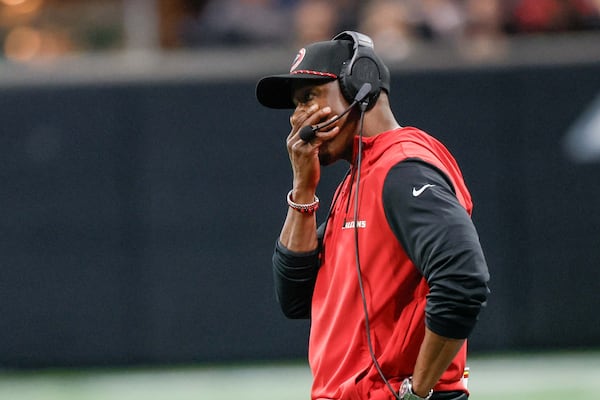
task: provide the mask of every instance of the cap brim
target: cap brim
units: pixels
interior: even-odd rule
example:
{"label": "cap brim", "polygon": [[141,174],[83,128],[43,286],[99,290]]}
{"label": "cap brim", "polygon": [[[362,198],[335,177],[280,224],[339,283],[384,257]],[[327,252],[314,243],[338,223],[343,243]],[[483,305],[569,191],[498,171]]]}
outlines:
{"label": "cap brim", "polygon": [[296,107],[292,99],[293,94],[292,90],[294,82],[305,81],[310,81],[316,83],[323,83],[334,80],[335,78],[311,75],[307,74],[288,74],[286,75],[275,75],[265,77],[259,80],[256,89],[256,97],[261,104],[267,107],[277,109],[292,109]]}

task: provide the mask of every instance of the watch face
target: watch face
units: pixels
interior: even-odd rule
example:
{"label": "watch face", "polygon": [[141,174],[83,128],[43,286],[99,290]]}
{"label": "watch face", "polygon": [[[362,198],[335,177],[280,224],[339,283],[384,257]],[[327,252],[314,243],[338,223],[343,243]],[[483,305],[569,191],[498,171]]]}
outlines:
{"label": "watch face", "polygon": [[430,393],[427,397],[423,398],[413,393],[412,388],[412,384],[410,380],[411,379],[405,379],[400,387],[398,395],[401,400],[426,400],[430,398],[432,391],[430,391]]}
{"label": "watch face", "polygon": [[410,388],[410,384],[408,380],[404,380],[399,390],[399,393],[400,399],[405,400],[410,398],[411,391]]}

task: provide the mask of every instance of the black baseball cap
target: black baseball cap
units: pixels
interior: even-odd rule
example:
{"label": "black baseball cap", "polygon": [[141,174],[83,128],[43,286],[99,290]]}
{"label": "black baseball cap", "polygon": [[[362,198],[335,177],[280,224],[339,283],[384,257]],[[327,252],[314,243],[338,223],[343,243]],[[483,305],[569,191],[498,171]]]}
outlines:
{"label": "black baseball cap", "polygon": [[291,109],[295,108],[292,98],[292,82],[297,81],[310,81],[317,84],[335,80],[339,78],[344,63],[352,57],[353,42],[349,40],[331,40],[311,44],[299,50],[292,64],[289,74],[267,76],[259,80],[256,89],[256,95],[259,102],[266,107],[278,109]]}

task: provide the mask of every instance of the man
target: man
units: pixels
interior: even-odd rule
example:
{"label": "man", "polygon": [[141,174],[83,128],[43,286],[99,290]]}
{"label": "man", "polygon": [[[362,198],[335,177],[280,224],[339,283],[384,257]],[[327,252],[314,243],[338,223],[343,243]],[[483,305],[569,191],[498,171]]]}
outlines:
{"label": "man", "polygon": [[[288,74],[265,77],[257,84],[257,98],[263,105],[273,108],[295,108],[290,120],[292,128],[286,140],[293,174],[292,190],[286,195],[289,209],[273,255],[273,267],[277,297],[285,314],[291,318],[311,318],[309,361],[313,375],[312,399],[467,399],[466,341],[487,298],[488,271],[477,233],[470,218],[471,198],[455,160],[442,144],[419,129],[399,126],[391,110],[388,97],[390,82],[389,71],[374,52],[370,38],[357,32],[343,32],[330,41],[314,43],[300,50]],[[345,159],[350,165],[349,172],[337,189],[326,222],[317,229],[315,212],[320,203],[316,194],[321,167]]]}

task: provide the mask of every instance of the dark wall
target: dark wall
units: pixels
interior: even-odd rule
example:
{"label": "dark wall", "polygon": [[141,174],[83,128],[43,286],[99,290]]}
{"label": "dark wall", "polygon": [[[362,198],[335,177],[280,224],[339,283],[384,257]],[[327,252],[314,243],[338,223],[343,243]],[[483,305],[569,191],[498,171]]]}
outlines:
{"label": "dark wall", "polygon": [[[232,83],[214,82],[16,88],[4,89],[0,101],[0,182],[0,365],[21,367],[216,361],[304,357],[309,323],[287,320],[280,314],[272,292],[270,254],[286,211],[285,196],[292,182],[285,146],[289,113],[261,108],[254,99],[254,81]],[[472,339],[470,348],[480,351],[513,349],[600,346],[600,325],[594,322],[599,303],[600,261],[600,164],[576,164],[566,158],[560,144],[567,129],[600,90],[600,64],[556,67],[395,73],[392,91],[393,107],[401,124],[419,126],[444,141],[459,160],[475,201],[474,216],[491,269],[493,294]],[[325,204],[345,169],[342,163],[325,170],[319,193]]]}

